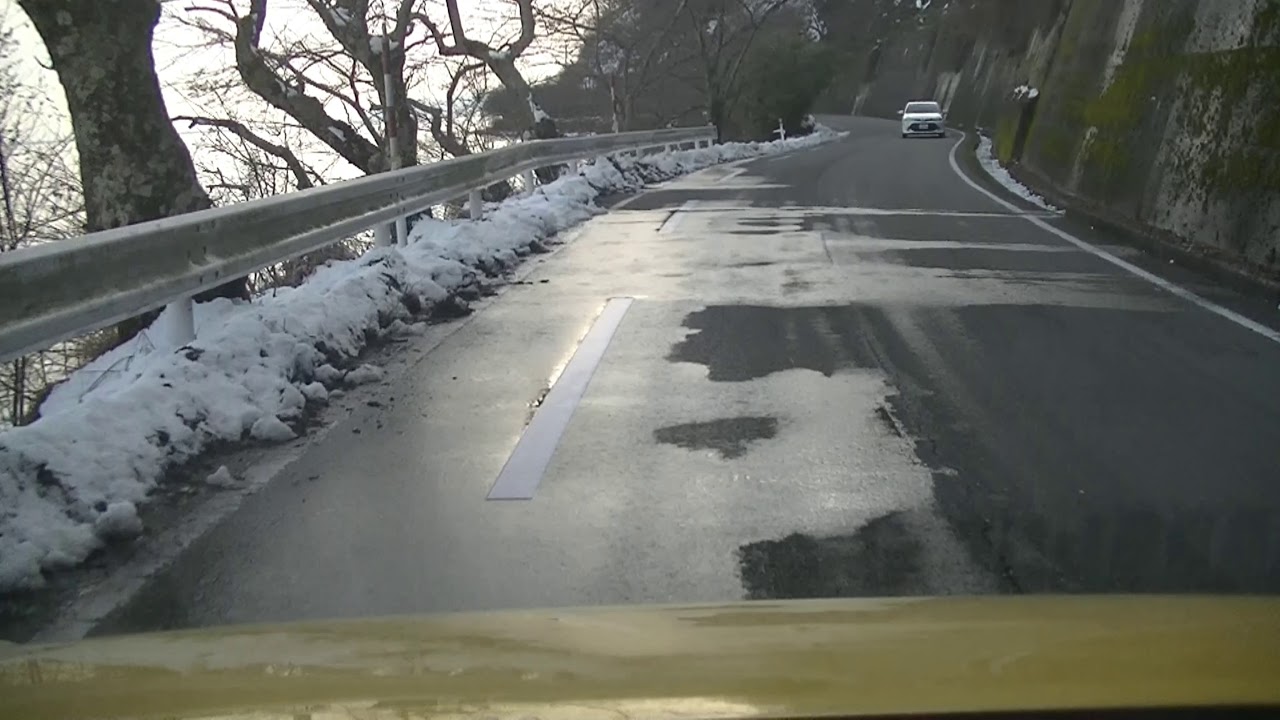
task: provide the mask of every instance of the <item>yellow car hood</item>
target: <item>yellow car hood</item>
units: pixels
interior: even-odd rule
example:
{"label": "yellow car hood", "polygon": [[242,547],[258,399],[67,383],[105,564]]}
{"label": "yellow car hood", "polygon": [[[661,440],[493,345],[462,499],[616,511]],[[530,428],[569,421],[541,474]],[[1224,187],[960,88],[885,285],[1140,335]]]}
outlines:
{"label": "yellow car hood", "polygon": [[721,717],[810,716],[933,712],[1280,704],[1280,600],[1260,598],[1076,597],[998,597],[990,598],[806,601],[470,614],[216,629],[100,639],[59,646],[7,646],[0,650],[0,718],[180,717],[185,718],[438,718]]}

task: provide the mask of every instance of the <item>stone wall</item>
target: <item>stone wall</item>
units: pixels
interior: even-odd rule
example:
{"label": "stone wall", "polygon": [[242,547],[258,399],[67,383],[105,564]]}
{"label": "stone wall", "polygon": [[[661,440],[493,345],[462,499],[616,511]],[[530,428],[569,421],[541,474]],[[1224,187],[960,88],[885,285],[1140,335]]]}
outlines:
{"label": "stone wall", "polygon": [[1280,22],[1280,0],[935,0],[828,0],[817,7],[826,27],[824,41],[842,50],[845,70],[824,97],[822,110],[891,117],[908,99],[933,97],[945,104],[952,124],[983,128],[993,135],[998,154],[1031,176],[1117,222],[1139,226],[1275,272],[1280,271]]}

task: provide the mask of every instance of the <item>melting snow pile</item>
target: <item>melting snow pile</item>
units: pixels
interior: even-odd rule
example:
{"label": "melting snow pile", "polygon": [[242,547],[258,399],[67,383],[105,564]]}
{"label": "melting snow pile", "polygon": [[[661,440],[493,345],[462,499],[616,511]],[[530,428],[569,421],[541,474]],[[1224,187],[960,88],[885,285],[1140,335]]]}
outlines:
{"label": "melting snow pile", "polygon": [[991,139],[985,136],[980,136],[977,157],[983,169],[1001,185],[1018,196],[1040,207],[1053,212],[1061,211],[1050,204],[1045,199],[1017,181],[1000,163],[995,155]]}
{"label": "melting snow pile", "polygon": [[[415,225],[406,247],[374,249],[355,261],[330,263],[297,288],[282,288],[247,302],[217,300],[195,306],[197,340],[181,348],[163,334],[167,319],[162,317],[146,332],[88,364],[55,389],[41,408],[41,418],[29,426],[0,431],[0,590],[41,586],[44,572],[77,565],[107,540],[132,538],[144,530],[137,510],[168,468],[191,459],[216,442],[281,442],[295,437],[307,404],[324,402],[333,387],[381,381],[382,369],[355,362],[362,350],[380,336],[410,333],[432,306],[476,284],[478,273],[498,274],[561,231],[602,211],[592,201],[601,194],[627,191],[715,164],[797,149],[832,139],[837,134],[821,127],[814,135],[779,142],[736,144],[586,164],[580,172],[493,207],[482,222],[425,220]],[[215,487],[234,483],[229,473],[218,472],[208,478]]]}

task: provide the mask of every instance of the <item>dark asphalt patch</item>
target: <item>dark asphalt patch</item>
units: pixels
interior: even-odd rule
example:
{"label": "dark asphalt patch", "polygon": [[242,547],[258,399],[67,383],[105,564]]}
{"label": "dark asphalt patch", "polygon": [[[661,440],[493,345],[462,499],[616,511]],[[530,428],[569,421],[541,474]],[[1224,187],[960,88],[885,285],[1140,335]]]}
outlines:
{"label": "dark asphalt patch", "polygon": [[702,422],[668,426],[654,430],[654,438],[659,443],[675,445],[690,450],[715,450],[725,459],[737,458],[745,454],[752,442],[773,438],[777,435],[778,421],[773,417],[734,417]]}
{"label": "dark asphalt patch", "polygon": [[1026,233],[1027,222],[1019,216],[1011,215],[972,216],[924,214],[881,215],[813,214],[804,216],[801,222],[801,230],[835,232],[838,239],[840,231],[870,237],[908,241],[934,242],[939,240],[998,245],[1004,243],[1041,244],[1051,247],[1061,247],[1061,243],[1048,234]]}
{"label": "dark asphalt patch", "polygon": [[1054,273],[1100,273],[1107,269],[1106,264],[1095,256],[1081,252],[1061,252],[1048,249],[1044,251],[985,249],[981,248],[909,249],[886,251],[851,251],[836,244],[831,250],[838,260],[852,256],[852,262],[884,262],[914,267],[952,270],[957,271],[986,270],[1005,272]]}
{"label": "dark asphalt patch", "polygon": [[921,546],[903,521],[901,513],[891,513],[871,521],[852,534],[820,537],[797,533],[775,540],[767,540],[743,545],[738,550],[740,577],[747,599],[754,600],[912,595],[917,593],[920,586],[918,574]]}
{"label": "dark asphalt patch", "polygon": [[1189,323],[1186,314],[1032,305],[918,309],[910,321],[936,354],[932,358],[904,339],[892,319],[869,307],[858,312],[861,332],[897,393],[888,398],[892,415],[915,442],[916,455],[934,470],[934,496],[940,511],[981,568],[1002,579],[1007,590],[1026,592],[1280,592],[1280,487],[1274,481],[1280,437],[1280,420],[1268,398],[1280,397],[1280,381],[1254,369],[1263,360],[1243,346],[1231,327],[1208,319]]}
{"label": "dark asphalt patch", "polygon": [[848,306],[827,306],[790,308],[738,305],[710,306],[685,316],[683,326],[696,330],[674,346],[668,356],[670,362],[689,362],[707,366],[710,380],[720,382],[738,382],[761,378],[773,373],[795,368],[811,369],[829,377],[840,369],[852,367],[874,367],[873,364],[855,362],[855,345],[860,343],[859,334],[843,329],[857,317]]}

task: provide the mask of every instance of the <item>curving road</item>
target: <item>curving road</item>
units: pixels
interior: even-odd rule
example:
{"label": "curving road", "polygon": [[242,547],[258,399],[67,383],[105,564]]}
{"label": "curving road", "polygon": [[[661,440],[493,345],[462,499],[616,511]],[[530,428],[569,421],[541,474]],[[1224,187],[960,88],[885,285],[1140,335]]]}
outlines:
{"label": "curving road", "polygon": [[[1242,318],[1274,319],[1276,311],[1116,245],[1058,217],[999,203],[955,173],[949,156],[957,139],[900,141],[893,122],[832,117],[847,139],[787,156],[713,168],[638,196],[589,224],[521,284],[510,287],[382,390],[382,404],[352,415],[95,629],[104,632],[320,617],[564,605],[829,596],[1068,591],[1280,591],[1280,335]],[[1093,247],[1126,260],[1196,294],[1190,301],[1090,251]],[[1074,245],[1046,228],[1064,229],[1091,246]],[[609,298],[634,298],[599,316]]]}

